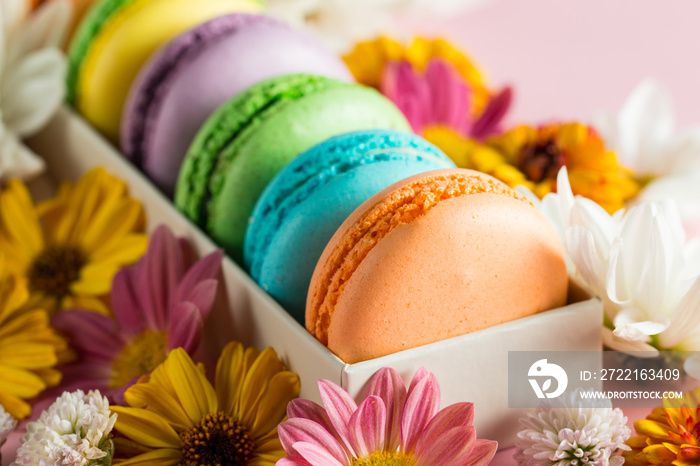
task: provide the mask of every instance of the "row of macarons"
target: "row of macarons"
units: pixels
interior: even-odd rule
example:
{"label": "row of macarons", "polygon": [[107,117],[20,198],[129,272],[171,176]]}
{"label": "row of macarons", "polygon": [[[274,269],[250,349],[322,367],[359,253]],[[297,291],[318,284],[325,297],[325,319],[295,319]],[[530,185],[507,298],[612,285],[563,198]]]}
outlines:
{"label": "row of macarons", "polygon": [[[262,14],[233,13],[229,11],[254,10],[260,6],[256,1],[206,0],[97,0],[77,29],[70,48],[69,100],[88,122],[109,139],[167,195],[173,197],[178,208],[210,234],[238,262],[243,265],[243,243],[248,220],[259,195],[276,173],[298,154],[329,137],[351,131],[380,128],[410,132],[410,126],[400,111],[377,91],[356,84],[341,58],[307,35]],[[196,25],[167,40],[161,29],[176,30],[190,23]],[[293,306],[298,316],[304,304],[297,301]],[[153,50],[153,44],[162,40],[164,44]]]}
{"label": "row of macarons", "polygon": [[[555,235],[533,206],[514,195],[497,181],[460,170],[436,148],[414,134],[402,113],[376,90],[356,85],[342,61],[310,38],[265,16],[239,13],[259,7],[254,0],[102,0],[95,4],[77,31],[70,50],[69,99],[83,116],[110,139],[168,195],[174,195],[175,205],[249,271],[253,278],[307,329],[347,362],[354,362],[471,331],[562,304],[567,291],[562,251],[552,251]],[[449,307],[441,304],[445,297],[439,286],[402,280],[410,289],[386,282],[372,296],[372,282],[363,285],[359,295],[375,297],[362,306],[373,314],[364,323],[380,320],[372,332],[352,332],[364,326],[352,325],[356,298],[347,298],[346,324],[337,308],[338,294],[366,254],[355,258],[357,246],[366,253],[368,246],[416,212],[411,209],[388,227],[372,233],[345,225],[376,193],[426,172],[428,186],[437,186],[440,200],[472,192],[497,192],[497,204],[516,202],[515,211],[525,209],[528,218],[537,217],[535,233],[514,243],[509,237],[500,248],[495,274],[503,274],[513,246],[530,251],[521,264],[498,282],[501,289],[483,293],[481,302],[465,291]],[[434,254],[415,254],[401,245],[394,247],[412,264],[428,261],[421,269],[430,270]],[[477,259],[484,262],[491,253],[483,249],[455,255],[451,268]],[[429,279],[451,288],[464,272]],[[427,325],[424,312],[439,305],[448,310]],[[516,290],[539,290],[524,306]],[[440,232],[462,244],[464,231]],[[417,307],[401,318],[393,313],[411,303]],[[489,315],[468,315],[477,309],[502,309]],[[393,206],[401,212],[416,201],[410,195],[406,205]],[[497,220],[492,237],[505,229]]]}

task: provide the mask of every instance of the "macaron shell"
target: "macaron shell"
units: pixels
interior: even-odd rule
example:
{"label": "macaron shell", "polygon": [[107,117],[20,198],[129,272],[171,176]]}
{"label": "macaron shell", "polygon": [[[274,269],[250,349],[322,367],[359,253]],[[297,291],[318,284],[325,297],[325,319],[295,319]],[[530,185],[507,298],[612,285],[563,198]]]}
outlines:
{"label": "macaron shell", "polygon": [[526,198],[490,176],[470,170],[456,169],[435,171],[414,176],[390,186],[368,200],[351,214],[330,240],[315,269],[307,297],[306,328],[345,362],[353,363],[482,329],[486,327],[563,305],[567,295],[567,273],[562,246],[551,224]]}
{"label": "macaron shell", "polygon": [[[143,168],[168,194],[174,190],[178,171],[187,149],[199,129],[213,111],[229,98],[256,83],[271,77],[284,74],[299,73],[317,74],[351,82],[352,78],[343,62],[312,39],[286,26],[268,19],[256,20],[250,15],[234,15],[252,18],[227,36],[202,45],[201,50],[185,66],[180,66],[175,76],[170,78],[167,89],[160,88],[162,99],[151,112],[147,144],[144,155]],[[225,21],[228,17],[221,17],[211,22]],[[202,76],[208,76],[205,86],[202,80]]]}
{"label": "macaron shell", "polygon": [[129,89],[141,66],[156,49],[183,31],[220,15],[236,12],[255,12],[261,8],[254,0],[208,0],[193,2],[189,0],[134,0],[122,7],[106,20],[90,45],[77,72],[76,107],[85,118],[110,139],[117,141],[122,109]]}
{"label": "macaron shell", "polygon": [[522,209],[521,201],[496,194],[480,193],[442,201],[419,220],[399,227],[391,232],[373,248],[347,283],[335,307],[328,331],[328,348],[346,362],[354,363],[486,328],[565,304],[567,274],[556,234],[542,235],[542,219],[534,209]]}
{"label": "macaron shell", "polygon": [[411,131],[407,121],[391,102],[372,89],[347,85],[323,90],[289,102],[273,114],[258,120],[258,126],[249,129],[240,142],[235,156],[229,160],[223,156],[216,175],[220,177],[222,185],[212,191],[208,209],[207,232],[237,260],[241,262],[244,237],[248,221],[257,200],[265,187],[280,170],[295,157],[310,147],[332,136],[362,129],[381,128]]}
{"label": "macaron shell", "polygon": [[262,264],[258,273],[253,278],[297,320],[303,324],[307,292],[316,263],[329,239],[352,211],[373,195],[397,181],[419,173],[452,166],[449,162],[427,154],[421,158],[413,154],[403,154],[397,149],[393,159],[361,165],[339,176],[334,177],[332,181],[305,195],[304,200],[285,212],[283,221],[273,236],[264,258],[259,259]]}

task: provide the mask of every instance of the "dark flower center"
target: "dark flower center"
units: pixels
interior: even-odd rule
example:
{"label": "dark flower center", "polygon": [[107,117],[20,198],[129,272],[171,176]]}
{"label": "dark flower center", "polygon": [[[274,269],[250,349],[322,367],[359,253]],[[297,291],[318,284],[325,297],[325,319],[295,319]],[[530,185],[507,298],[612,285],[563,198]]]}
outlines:
{"label": "dark flower center", "polygon": [[252,456],[255,446],[247,430],[231,417],[220,412],[203,417],[199,424],[185,431],[180,434],[182,458],[178,466],[201,466],[246,465]]}
{"label": "dark flower center", "polygon": [[560,168],[566,164],[568,158],[566,152],[562,151],[552,139],[547,140],[526,145],[521,149],[519,166],[528,179],[534,182],[540,182],[547,179],[555,180]]}
{"label": "dark flower center", "polygon": [[79,278],[81,269],[87,262],[87,258],[79,248],[68,246],[58,246],[54,245],[46,248],[33,262],[28,273],[30,291],[39,291],[58,298],[62,298],[70,294],[70,285]]}

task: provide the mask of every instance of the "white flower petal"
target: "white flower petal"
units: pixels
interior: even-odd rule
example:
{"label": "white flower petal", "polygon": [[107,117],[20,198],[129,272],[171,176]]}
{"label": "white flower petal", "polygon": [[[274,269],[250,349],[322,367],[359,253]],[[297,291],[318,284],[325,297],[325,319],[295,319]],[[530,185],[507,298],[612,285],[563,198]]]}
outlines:
{"label": "white flower petal", "polygon": [[565,233],[565,242],[566,248],[576,268],[577,274],[577,278],[590,294],[600,296],[605,296],[605,275],[606,265],[601,259],[596,248],[592,234],[587,230],[580,226],[576,225],[568,228]]}
{"label": "white flower petal", "polygon": [[700,355],[694,355],[687,359],[684,363],[684,371],[693,378],[700,381]]}
{"label": "white flower petal", "polygon": [[0,182],[6,181],[12,178],[18,178],[27,180],[43,172],[45,168],[45,164],[43,160],[36,155],[19,141],[13,133],[6,131],[0,125]]}
{"label": "white flower petal", "polygon": [[13,64],[20,58],[43,48],[60,48],[67,34],[72,15],[72,4],[64,0],[53,0],[42,5],[29,17],[23,27],[13,35],[7,54],[7,63]]}
{"label": "white flower petal", "polygon": [[23,0],[2,0],[0,3],[0,25],[2,28],[0,31],[0,35],[6,40],[20,29],[24,20],[28,16],[30,9],[30,2]]}
{"label": "white flower petal", "polygon": [[616,337],[611,330],[607,328],[603,328],[603,342],[605,346],[613,350],[633,354],[638,357],[643,357],[650,358],[658,356],[659,352],[656,348],[643,341],[629,341]]}
{"label": "white flower petal", "polygon": [[634,202],[637,203],[648,201],[669,200],[673,201],[677,206],[680,218],[683,223],[690,223],[700,221],[700,170],[690,170],[682,174],[665,176],[657,179],[648,184],[639,194]]}
{"label": "white flower petal", "polygon": [[49,121],[63,100],[65,91],[64,78],[66,70],[65,57],[56,49],[44,49],[28,56],[17,63],[10,73],[5,75],[2,87],[4,94],[0,100],[5,125],[21,137],[33,134]]}
{"label": "white flower petal", "polygon": [[668,317],[661,315],[647,316],[640,308],[628,307],[620,310],[617,314],[613,322],[615,327],[613,334],[618,338],[630,341],[649,342],[648,336],[659,334],[668,328],[670,321]]}
{"label": "white flower petal", "polygon": [[664,173],[671,174],[682,174],[688,170],[696,170],[700,169],[700,127],[697,126],[686,129],[667,142],[665,152],[662,154],[663,162],[669,166]]}
{"label": "white flower petal", "polygon": [[637,169],[643,172],[650,172],[659,173],[655,168],[664,162],[658,158],[659,151],[667,140],[672,136],[675,123],[674,120],[672,100],[669,92],[652,79],[646,79],[635,89],[619,113],[620,137],[620,145],[619,149],[624,155],[638,153]]}
{"label": "white flower petal", "polygon": [[673,348],[684,340],[698,335],[700,328],[700,297],[700,277],[698,277],[671,315],[672,321],[670,326],[659,337],[659,343],[666,348]]}
{"label": "white flower petal", "polygon": [[621,258],[623,243],[622,238],[616,238],[613,242],[610,251],[606,281],[606,289],[608,298],[613,302],[620,305],[628,304],[632,300],[631,291],[627,288],[624,276],[625,272]]}

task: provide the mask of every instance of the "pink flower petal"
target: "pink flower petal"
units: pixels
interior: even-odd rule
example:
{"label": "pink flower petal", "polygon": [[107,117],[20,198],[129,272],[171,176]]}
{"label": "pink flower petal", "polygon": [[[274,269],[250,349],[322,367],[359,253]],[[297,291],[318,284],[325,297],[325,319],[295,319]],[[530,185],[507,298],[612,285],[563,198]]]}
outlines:
{"label": "pink flower petal", "polygon": [[176,238],[168,227],[161,225],[155,230],[151,236],[146,254],[135,266],[139,269],[142,281],[140,289],[144,311],[149,312],[157,330],[163,330],[167,328],[167,313],[170,302],[171,294],[176,291],[177,285],[184,272],[184,267],[181,249]]}
{"label": "pink flower petal", "polygon": [[402,413],[407,393],[404,383],[398,372],[391,368],[386,367],[381,369],[373,375],[369,382],[368,391],[368,395],[372,395],[380,397],[383,401],[386,408],[386,415],[387,419],[385,436],[386,450],[394,451],[399,447],[400,441],[401,423]]}
{"label": "pink flower petal", "polygon": [[463,403],[456,403],[445,408],[436,414],[428,424],[424,431],[420,435],[416,447],[416,455],[419,456],[425,451],[430,448],[438,437],[444,432],[454,427],[467,426],[471,426],[474,418],[474,408],[472,403],[461,402]]}
{"label": "pink flower petal", "polygon": [[302,458],[292,457],[288,457],[286,458],[282,458],[275,463],[275,466],[313,466]]}
{"label": "pink flower petal", "polygon": [[349,424],[349,436],[356,456],[362,458],[368,457],[375,452],[384,450],[385,444],[386,416],[386,409],[383,401],[380,397],[374,396],[368,396],[360,405],[351,417]]}
{"label": "pink flower petal", "polygon": [[301,453],[294,447],[299,443],[312,444],[325,450],[328,455],[343,464],[349,463],[350,459],[346,451],[330,432],[329,432],[321,425],[309,419],[297,418],[286,420],[279,425],[278,430],[279,438],[286,453],[291,456],[301,456]]}
{"label": "pink flower petal", "polygon": [[466,466],[485,466],[489,464],[493,458],[498,448],[498,442],[490,440],[478,439],[469,457],[469,460],[466,464]]}
{"label": "pink flower petal", "polygon": [[121,327],[121,331],[128,337],[132,337],[142,332],[152,325],[155,327],[155,323],[149,317],[149,312],[140,310],[138,294],[139,287],[136,275],[133,269],[129,267],[125,267],[118,271],[113,280],[111,298],[112,306],[114,314]]}
{"label": "pink flower petal", "polygon": [[294,449],[299,452],[303,459],[313,466],[349,466],[351,462],[342,463],[329,454],[326,449],[311,443],[303,442],[298,442],[293,445]]}
{"label": "pink flower petal", "polygon": [[471,91],[457,73],[450,63],[440,58],[430,60],[427,67],[425,78],[430,88],[431,96],[432,118],[433,122],[453,128],[465,135],[470,125],[470,99]]}
{"label": "pink flower petal", "polygon": [[223,250],[216,250],[198,261],[192,266],[189,269],[182,278],[175,292],[175,302],[180,302],[188,300],[187,297],[191,291],[200,282],[219,278],[220,271],[223,255]]}
{"label": "pink flower petal", "polygon": [[338,385],[328,380],[319,380],[318,385],[321,398],[327,414],[334,428],[352,455],[354,455],[349,439],[348,432],[348,424],[352,415],[357,409],[357,405],[350,395]]}
{"label": "pink flower petal", "polygon": [[380,91],[400,109],[416,132],[422,131],[431,117],[430,96],[430,90],[427,82],[417,74],[410,63],[406,61],[387,62],[383,70],[380,86]]}
{"label": "pink flower petal", "polygon": [[471,136],[477,139],[483,139],[500,131],[500,123],[508,111],[511,105],[513,92],[510,87],[506,87],[490,99],[486,107],[479,118],[474,124],[471,130]]}
{"label": "pink flower petal", "polygon": [[189,302],[184,302],[176,305],[169,320],[168,337],[168,351],[181,346],[186,352],[191,353],[198,347],[203,329],[204,323],[200,310],[193,304]]}
{"label": "pink flower petal", "polygon": [[218,281],[214,279],[205,279],[194,286],[184,297],[181,301],[174,301],[171,306],[175,303],[190,302],[199,310],[203,320],[207,319],[214,303],[216,296]]}
{"label": "pink flower petal", "polygon": [[325,410],[321,406],[314,402],[303,398],[296,398],[289,402],[287,408],[287,415],[289,419],[298,418],[308,419],[318,423],[328,430],[330,432],[334,434],[335,430],[331,423]]}
{"label": "pink flower petal", "polygon": [[72,346],[78,353],[81,359],[86,360],[98,361],[110,366],[112,361],[123,347],[125,343],[117,322],[105,316],[91,311],[79,310],[69,310],[58,313],[53,317],[51,322],[54,327],[69,338]]}
{"label": "pink flower petal", "polygon": [[403,412],[401,428],[401,445],[403,451],[409,453],[414,451],[418,438],[438,410],[440,402],[440,392],[438,383],[434,375],[420,368],[413,377],[408,393]]}
{"label": "pink flower petal", "polygon": [[431,466],[439,464],[450,465],[466,465],[476,441],[476,434],[473,426],[462,426],[455,427],[445,432],[436,439],[429,448],[422,452],[420,456],[416,456],[418,466]]}

